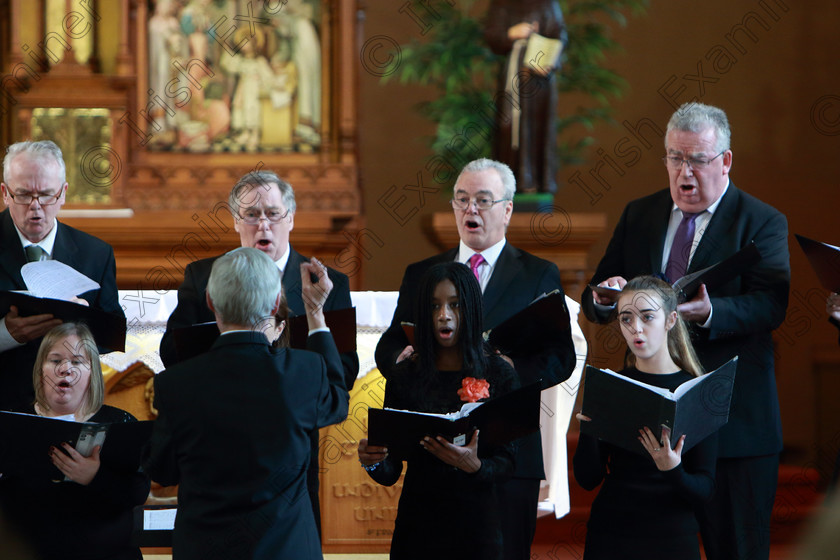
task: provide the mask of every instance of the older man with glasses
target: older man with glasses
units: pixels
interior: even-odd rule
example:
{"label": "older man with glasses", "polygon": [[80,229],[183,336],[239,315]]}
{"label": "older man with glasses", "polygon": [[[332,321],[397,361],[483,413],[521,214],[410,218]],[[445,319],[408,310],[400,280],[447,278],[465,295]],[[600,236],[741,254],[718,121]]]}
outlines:
{"label": "older man with glasses", "polygon": [[[772,331],[782,325],[787,307],[790,277],[786,219],[782,213],[734,186],[728,176],[733,162],[728,119],[722,109],[691,102],[676,110],[666,128],[664,161],[669,178],[669,188],[628,203],[590,284],[623,287],[626,281],[640,275],[664,274],[672,284],[680,277],[715,264],[754,241],[763,259],[737,278],[710,292],[702,285],[697,295],[677,308],[690,327],[696,352],[707,372],[715,369],[733,357],[739,356],[728,423],[719,431],[715,497],[698,515],[706,555],[710,560],[769,558],[770,523],[782,443],[780,413],[775,382]],[[615,316],[614,297],[600,296],[587,288],[582,297],[582,309],[589,319],[603,324]]]}
{"label": "older man with glasses", "polygon": [[[44,260],[58,260],[99,283],[101,288],[77,295],[74,301],[123,316],[118,300],[115,259],[112,247],[101,240],[58,221],[56,216],[64,203],[68,187],[65,164],[60,148],[52,141],[25,142],[9,145],[3,164],[3,181],[0,185],[6,210],[0,213],[0,290],[26,290],[20,268],[29,262]],[[38,347],[44,334],[62,321],[48,314],[42,314],[22,317],[14,305],[0,321],[0,370],[5,380],[0,396],[0,409],[5,410],[31,406],[34,396],[31,375]]]}
{"label": "older man with glasses", "polygon": [[[392,372],[395,364],[410,357],[413,351],[401,326],[403,322],[414,323],[414,305],[419,292],[419,281],[425,271],[438,262],[457,261],[469,266],[481,287],[484,306],[483,330],[489,330],[524,308],[540,295],[557,290],[563,294],[559,270],[556,265],[512,246],[505,237],[513,209],[513,198],[516,188],[514,175],[507,165],[494,160],[480,159],[468,163],[462,170],[456,182],[451,203],[460,239],[459,246],[441,254],[408,266],[404,275],[395,312],[390,327],[382,336],[376,350],[376,363],[386,379]],[[499,506],[502,519],[503,557],[507,559],[530,559],[530,547],[535,533],[540,481],[545,478],[540,435],[536,433],[523,439],[516,456],[516,467],[512,479],[498,486]],[[564,331],[539,353],[512,352],[508,357],[524,385],[541,380],[544,389],[566,380],[573,371],[576,359],[570,331]]]}

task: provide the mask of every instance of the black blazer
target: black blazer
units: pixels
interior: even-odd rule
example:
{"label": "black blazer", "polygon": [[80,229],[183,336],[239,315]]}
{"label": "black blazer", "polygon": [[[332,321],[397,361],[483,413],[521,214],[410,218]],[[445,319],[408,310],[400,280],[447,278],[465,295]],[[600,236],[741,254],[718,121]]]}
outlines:
{"label": "black blazer", "polygon": [[[174,329],[191,326],[196,324],[215,321],[215,316],[206,304],[205,294],[212,266],[218,256],[192,262],[185,268],[184,281],[178,290],[178,303],[168,320],[166,330],[160,342],[160,355],[164,364],[168,367],[178,363],[172,333]],[[305,309],[301,293],[300,264],[309,260],[290,247],[290,255],[282,281],[283,290],[292,316],[305,315]],[[347,276],[328,267],[328,274],[334,286],[324,306],[325,311],[345,309],[352,306],[349,287],[349,281]],[[356,352],[341,353],[346,385],[349,391],[358,375],[359,363]]]}
{"label": "black blazer", "polygon": [[[100,288],[80,295],[92,306],[121,316],[125,313],[119,302],[116,280],[116,269],[113,248],[100,239],[64,224],[58,222],[52,258],[71,267],[100,284]],[[31,405],[34,398],[32,383],[32,370],[41,338],[22,346],[0,353],[0,370],[4,378],[4,387],[0,394],[0,409],[19,409]],[[28,262],[8,208],[0,214],[0,290],[22,290],[26,289],[20,270]]]}
{"label": "black blazer", "polygon": [[[563,293],[558,266],[505,243],[483,295],[484,312],[482,330],[489,330],[524,308],[540,295],[556,289]],[[390,326],[380,339],[375,354],[377,366],[386,378],[391,374],[397,355],[409,344],[400,322],[415,322],[414,304],[419,294],[419,282],[425,271],[437,263],[454,261],[458,253],[458,247],[449,251],[408,266],[404,275],[395,312]],[[551,387],[569,378],[577,362],[570,330],[560,334],[554,345],[537,354],[509,354],[523,387],[542,378],[543,388]],[[517,454],[515,477],[544,479],[540,437],[538,433],[525,439]]]}
{"label": "black blazer", "polygon": [[[773,208],[731,184],[712,217],[688,268],[688,273],[713,265],[754,241],[762,256],[761,262],[746,273],[709,294],[713,309],[710,328],[706,330],[690,323],[694,345],[704,368],[712,371],[734,356],[739,356],[729,420],[719,433],[719,457],[740,457],[764,455],[780,452],[782,445],[781,423],[775,381],[772,331],[780,326],[784,319],[788,301],[790,273],[786,217]],[[591,283],[599,283],[612,276],[622,276],[628,280],[640,275],[660,273],[666,232],[673,203],[668,189],[628,203]],[[591,292],[587,287],[581,298],[583,313],[594,322],[608,322],[612,315],[595,308]]]}
{"label": "black blazer", "polygon": [[319,352],[291,349],[272,350],[262,332],[235,332],[221,336],[210,351],[165,370],[155,378],[155,407],[159,410],[145,467],[152,479],[166,485],[179,484],[178,509],[173,536],[173,554],[180,559],[232,558],[321,559],[321,547],[306,486],[306,473],[310,458],[310,432],[345,419],[348,407],[348,394],[344,385],[340,360],[331,335],[322,331],[309,337],[308,347]]}

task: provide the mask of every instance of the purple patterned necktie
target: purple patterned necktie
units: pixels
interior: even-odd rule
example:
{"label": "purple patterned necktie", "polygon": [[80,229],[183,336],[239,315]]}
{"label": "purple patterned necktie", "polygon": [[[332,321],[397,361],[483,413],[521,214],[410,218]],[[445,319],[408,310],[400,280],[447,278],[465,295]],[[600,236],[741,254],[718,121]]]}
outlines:
{"label": "purple patterned necktie", "polygon": [[695,234],[695,221],[699,213],[687,213],[683,212],[683,217],[678,227],[672,244],[670,253],[665,272],[665,275],[671,283],[675,282],[680,278],[685,275],[687,269]]}
{"label": "purple patterned necktie", "polygon": [[486,261],[480,253],[476,253],[470,257],[468,261],[472,272],[480,285],[481,283],[479,275],[479,266]]}

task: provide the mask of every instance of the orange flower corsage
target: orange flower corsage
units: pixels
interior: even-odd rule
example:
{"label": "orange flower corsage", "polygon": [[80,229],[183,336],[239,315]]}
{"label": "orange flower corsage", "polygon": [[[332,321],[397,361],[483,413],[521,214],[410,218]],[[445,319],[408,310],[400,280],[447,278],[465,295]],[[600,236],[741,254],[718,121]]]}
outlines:
{"label": "orange flower corsage", "polygon": [[462,386],[457,392],[461,400],[465,402],[476,402],[481,399],[488,398],[489,396],[489,382],[485,379],[478,379],[471,377],[467,377],[462,379]]}

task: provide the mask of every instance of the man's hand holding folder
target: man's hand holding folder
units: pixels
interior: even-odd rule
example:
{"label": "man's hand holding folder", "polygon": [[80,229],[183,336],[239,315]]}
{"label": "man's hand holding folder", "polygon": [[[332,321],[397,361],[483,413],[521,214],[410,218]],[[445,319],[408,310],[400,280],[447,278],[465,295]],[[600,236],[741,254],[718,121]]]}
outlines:
{"label": "man's hand holding folder", "polygon": [[[684,320],[702,324],[707,321],[712,311],[712,305],[708,293],[727,283],[761,261],[762,257],[755,243],[752,242],[741,250],[714,265],[686,275],[680,278],[672,284],[680,302],[677,308]],[[613,306],[617,301],[622,289],[627,282],[622,276],[615,276],[600,282],[597,286],[589,284],[593,296],[593,300],[596,304],[604,306]]]}
{"label": "man's hand holding folder", "polygon": [[5,322],[8,332],[16,342],[24,344],[42,337],[53,328],[63,323],[60,319],[56,318],[51,314],[41,314],[26,316],[21,316],[17,306],[11,305],[9,311],[5,316]]}

